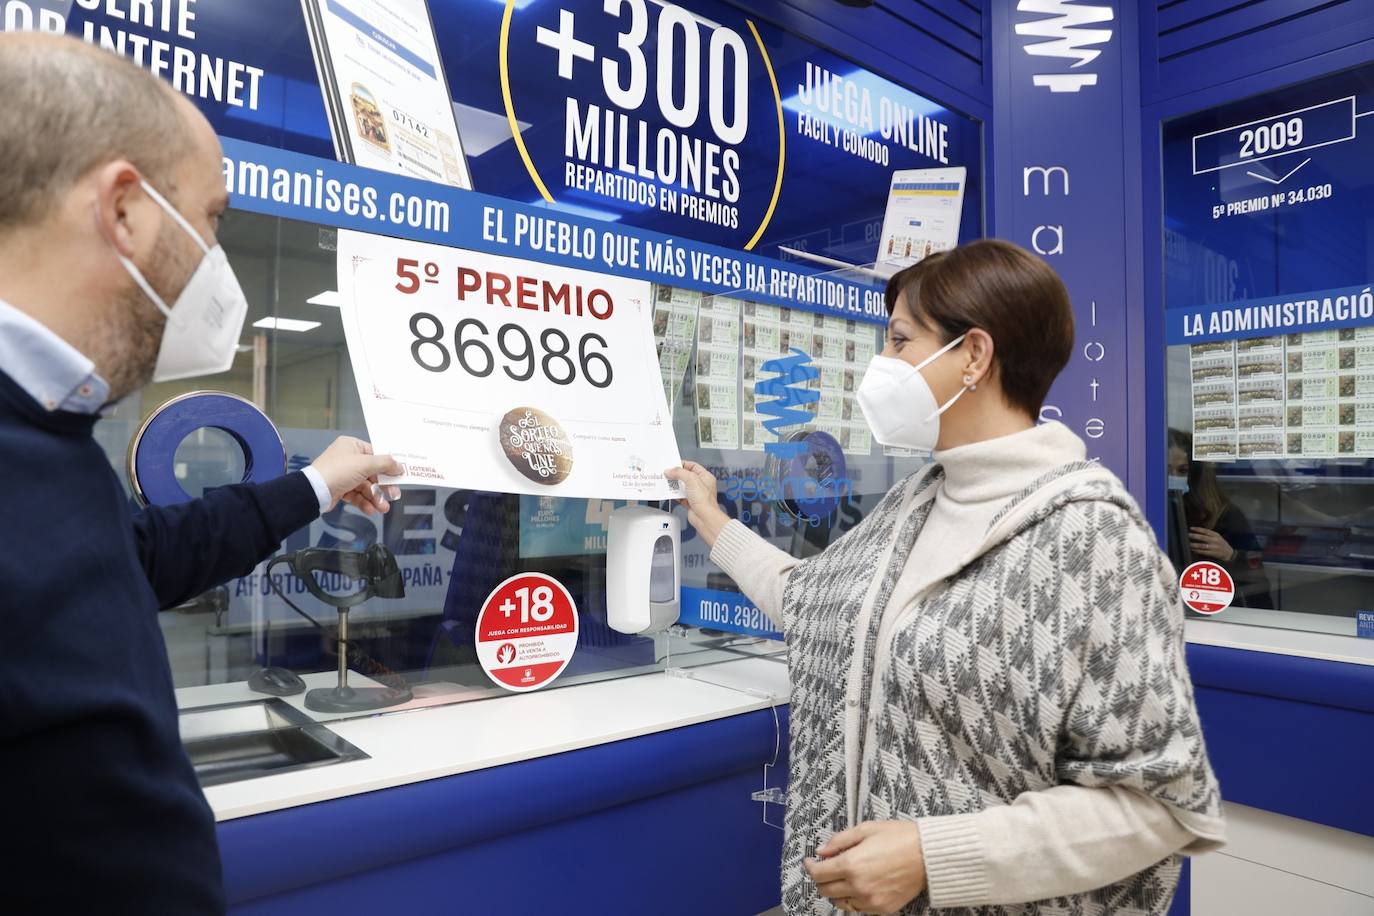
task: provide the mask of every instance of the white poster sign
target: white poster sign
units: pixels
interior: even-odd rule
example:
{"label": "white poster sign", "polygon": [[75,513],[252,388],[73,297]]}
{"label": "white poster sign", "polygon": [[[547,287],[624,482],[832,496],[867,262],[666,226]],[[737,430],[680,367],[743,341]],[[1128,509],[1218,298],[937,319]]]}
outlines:
{"label": "white poster sign", "polygon": [[655,355],[649,282],[349,231],[339,231],[338,268],[343,325],[373,447],[396,455],[408,469],[396,482],[505,492],[614,499],[666,499],[678,493],[662,472],[681,463]]}
{"label": "white poster sign", "polygon": [[954,248],[958,243],[966,177],[965,167],[901,170],[893,173],[875,268],[888,275],[918,262],[930,254]]}

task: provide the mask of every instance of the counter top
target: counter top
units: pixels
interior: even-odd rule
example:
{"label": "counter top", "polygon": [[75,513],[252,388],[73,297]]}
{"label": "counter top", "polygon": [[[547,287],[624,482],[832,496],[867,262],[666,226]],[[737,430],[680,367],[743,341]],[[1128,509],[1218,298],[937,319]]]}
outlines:
{"label": "counter top", "polygon": [[[1246,622],[1188,619],[1184,627],[1187,643],[1354,664],[1374,665],[1374,640],[1357,638],[1353,634],[1354,622],[1347,618],[1328,618],[1329,623],[1340,624],[1345,633],[1325,632],[1296,629],[1279,625],[1264,625],[1270,621],[1283,622],[1296,615],[1281,612],[1246,609],[1238,609],[1244,612]],[[1323,623],[1319,615],[1304,615],[1312,623]]]}
{"label": "counter top", "polygon": [[[679,728],[785,704],[790,692],[783,655],[742,659],[667,673],[657,672],[529,693],[479,699],[490,691],[450,684],[422,685],[411,702],[382,714],[360,717],[307,713],[370,757],[366,759],[209,787],[204,791],[219,822],[464,773]],[[1362,664],[1374,666],[1374,640],[1190,619],[1186,625],[1188,643]],[[241,682],[177,690],[181,708],[264,699]],[[304,675],[308,687],[332,685],[333,672]],[[282,699],[303,711],[303,694]],[[373,683],[354,673],[349,679],[359,686]],[[472,692],[474,701],[462,702],[463,693]]]}
{"label": "counter top", "polygon": [[[443,698],[419,696],[403,709],[363,718],[339,719],[310,713],[345,740],[369,755],[368,759],[208,787],[205,792],[218,822],[512,763],[751,712],[788,702],[787,666],[777,656],[744,659],[691,669],[688,677],[657,673],[455,704],[451,690]],[[177,691],[182,708],[261,698],[240,683],[189,688]],[[304,677],[310,687],[332,684],[332,672]],[[301,695],[283,699],[301,707]],[[349,677],[361,686],[367,679]]]}

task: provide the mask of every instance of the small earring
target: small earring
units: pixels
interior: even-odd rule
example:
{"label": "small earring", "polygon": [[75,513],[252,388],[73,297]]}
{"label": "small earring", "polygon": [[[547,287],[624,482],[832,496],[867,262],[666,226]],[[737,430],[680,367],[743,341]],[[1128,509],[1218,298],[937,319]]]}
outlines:
{"label": "small earring", "polygon": [[963,382],[966,387],[973,385],[973,381],[971,376],[965,375],[963,378]]}

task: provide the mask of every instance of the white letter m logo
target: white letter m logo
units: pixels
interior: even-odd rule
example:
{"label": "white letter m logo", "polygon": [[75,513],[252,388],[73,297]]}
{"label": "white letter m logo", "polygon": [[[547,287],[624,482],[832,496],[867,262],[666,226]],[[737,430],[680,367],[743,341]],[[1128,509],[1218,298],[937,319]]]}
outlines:
{"label": "white letter m logo", "polygon": [[[1027,44],[1024,49],[1029,55],[1070,59],[1074,68],[1082,67],[1098,57],[1102,51],[1088,47],[1111,41],[1111,29],[1096,29],[1084,27],[1092,24],[1111,21],[1115,16],[1111,7],[1081,4],[1075,0],[1018,0],[1017,11],[1045,14],[1049,17],[1015,25],[1017,35],[1037,37],[1045,40]],[[1053,92],[1077,92],[1084,86],[1096,85],[1098,77],[1095,73],[1074,74],[1037,74],[1032,77],[1035,85],[1047,87]]]}

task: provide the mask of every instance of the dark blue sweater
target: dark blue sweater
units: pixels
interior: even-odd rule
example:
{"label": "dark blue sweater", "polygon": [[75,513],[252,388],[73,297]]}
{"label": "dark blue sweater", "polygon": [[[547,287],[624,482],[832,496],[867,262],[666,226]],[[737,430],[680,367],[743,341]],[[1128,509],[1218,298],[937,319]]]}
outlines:
{"label": "dark blue sweater", "polygon": [[286,535],[318,516],[318,499],[305,475],[293,473],[263,485],[226,486],[184,506],[131,513],[119,481],[92,433],[96,417],[44,410],[0,371],[0,480],[4,480],[5,535],[0,544],[0,808],[0,912],[23,914],[218,914],[225,909],[213,818],[179,740],[173,681],[156,613],[250,570],[276,550]]}

